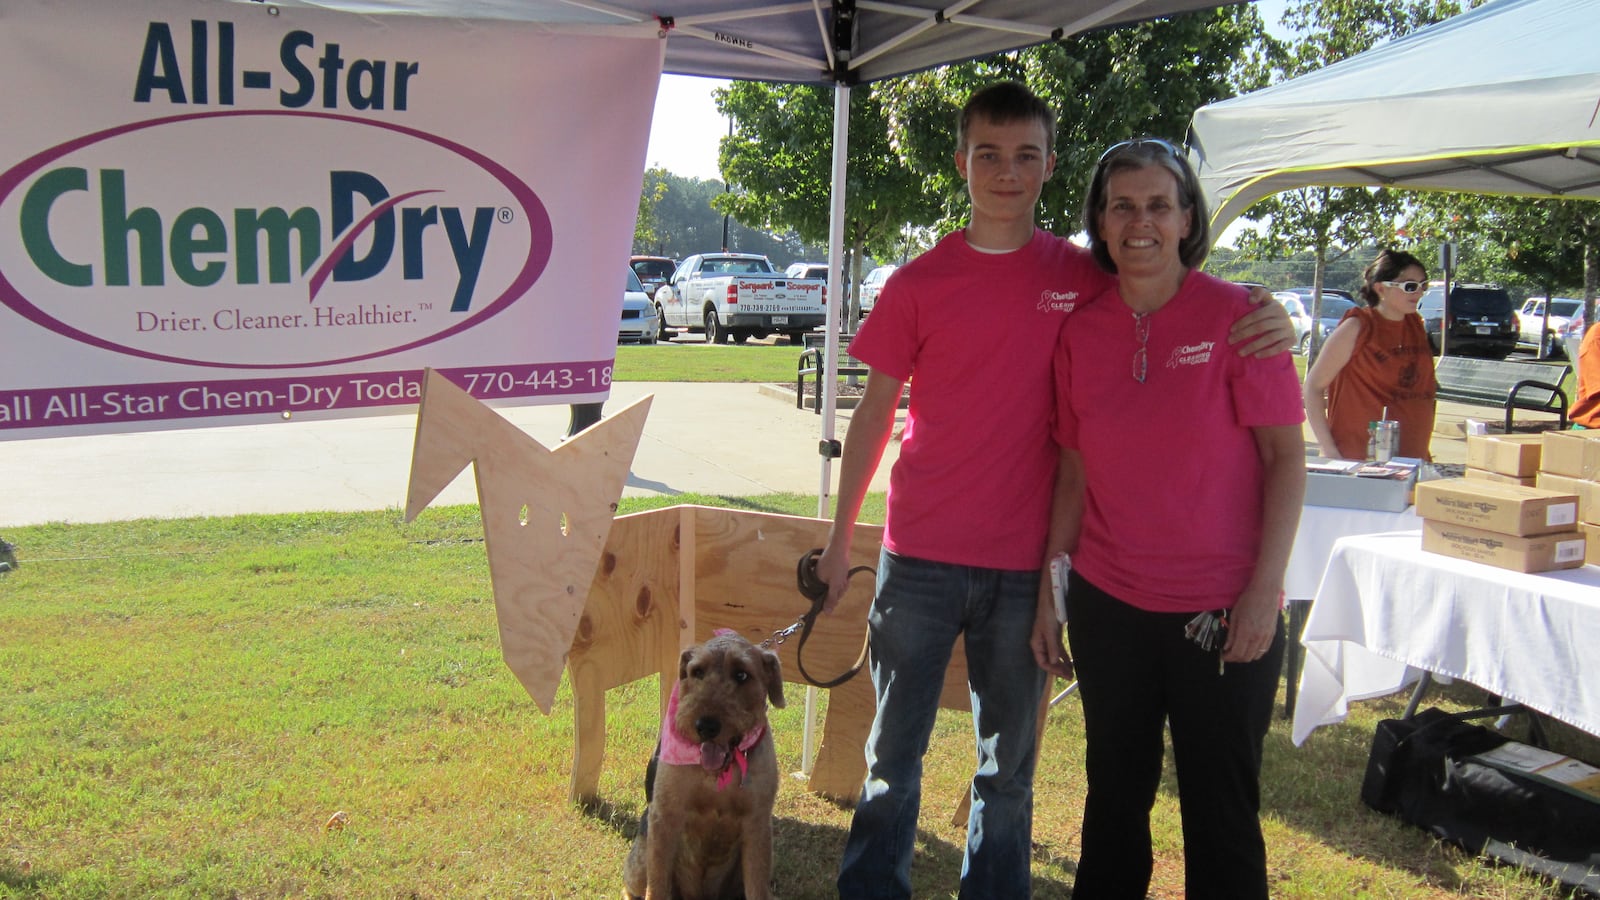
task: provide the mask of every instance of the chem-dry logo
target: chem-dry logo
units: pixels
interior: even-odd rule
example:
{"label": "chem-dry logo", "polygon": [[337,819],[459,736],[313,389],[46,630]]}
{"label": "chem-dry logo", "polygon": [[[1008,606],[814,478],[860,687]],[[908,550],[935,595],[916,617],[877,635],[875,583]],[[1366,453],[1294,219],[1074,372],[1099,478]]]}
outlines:
{"label": "chem-dry logo", "polygon": [[551,257],[552,231],[549,215],[531,188],[506,168],[471,148],[411,128],[336,114],[272,110],[210,112],[162,118],[108,129],[46,149],[0,175],[0,220],[17,228],[0,234],[0,301],[40,325],[84,343],[149,359],[231,368],[283,368],[350,362],[412,349],[481,324],[527,293]]}

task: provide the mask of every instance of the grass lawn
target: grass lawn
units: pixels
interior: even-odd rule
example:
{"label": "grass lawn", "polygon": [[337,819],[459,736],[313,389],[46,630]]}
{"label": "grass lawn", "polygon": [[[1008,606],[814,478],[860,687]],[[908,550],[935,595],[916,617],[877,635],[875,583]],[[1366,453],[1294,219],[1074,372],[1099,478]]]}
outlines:
{"label": "grass lawn", "polygon": [[613,376],[615,381],[681,382],[793,383],[801,348],[780,342],[776,344],[721,345],[683,344],[630,345],[618,347]]}
{"label": "grass lawn", "polygon": [[[793,383],[799,348],[781,342],[774,345],[764,344],[708,346],[692,343],[618,347],[614,376],[617,381],[749,382],[754,383]],[[1569,374],[1562,385],[1569,399],[1575,396],[1576,374]],[[1307,360],[1305,356],[1294,356],[1297,370],[1303,380]]]}
{"label": "grass lawn", "polygon": [[[601,803],[584,809],[567,802],[573,733],[570,697],[564,687],[552,716],[542,715],[500,659],[477,507],[431,508],[410,525],[397,512],[257,516],[7,529],[23,565],[0,582],[0,861],[0,897],[617,897],[621,865],[642,807],[642,774],[656,734],[656,685],[648,680],[611,692]],[[1275,897],[1490,898],[1557,897],[1558,893],[1528,875],[1486,864],[1361,806],[1358,790],[1375,721],[1398,715],[1403,697],[1360,703],[1347,724],[1319,730],[1302,749],[1290,746],[1287,721],[1276,720],[1265,749],[1264,817]],[[1083,791],[1081,717],[1070,697],[1053,710],[1039,774],[1033,870],[1036,898],[1069,897]],[[917,897],[952,896],[964,835],[949,819],[972,766],[971,727],[961,714],[940,718],[929,754],[915,872]],[[787,899],[828,897],[850,812],[784,779],[777,806],[777,887]],[[1156,898],[1181,897],[1181,847],[1170,770],[1156,807]],[[808,514],[814,497],[775,494],[756,498],[686,497],[623,501],[623,512],[684,501]],[[792,688],[790,707],[773,712],[782,771],[800,768],[801,692]],[[1440,696],[1440,706],[1474,704],[1481,698],[1460,686]],[[863,518],[881,522],[880,495]]]}
{"label": "grass lawn", "polygon": [[[617,897],[622,861],[642,811],[642,771],[655,741],[657,686],[649,680],[615,690],[608,699],[608,749],[598,804],[584,809],[567,801],[574,724],[565,685],[551,717],[542,715],[501,660],[477,507],[431,508],[408,525],[397,510],[10,528],[23,566],[0,580],[0,898],[238,897]],[[1267,739],[1262,801],[1275,898],[1556,898],[1560,892],[1520,872],[1489,865],[1363,807],[1357,797],[1375,722],[1400,713],[1403,696],[1359,703],[1346,724],[1319,730],[1303,748],[1293,748],[1280,718]],[[1053,709],[1038,775],[1033,872],[1036,898],[1069,897],[1083,796],[1081,718],[1071,697]],[[953,897],[965,837],[950,815],[971,773],[971,729],[963,714],[939,719],[928,758],[914,878],[916,897]],[[849,821],[849,808],[807,793],[793,777],[783,781],[777,807],[776,887],[789,900],[828,897]],[[617,380],[792,383],[798,348],[786,345],[712,346],[690,344],[617,348]],[[1182,897],[1181,839],[1170,770],[1157,804],[1155,898]],[[813,495],[767,495],[750,498],[685,496],[623,499],[621,513],[687,502],[811,515]],[[773,713],[781,769],[799,770],[803,704],[791,686],[791,705]],[[1595,760],[1595,745],[1547,721],[1565,750]],[[1447,709],[1476,705],[1482,698],[1460,685],[1434,698]],[[872,495],[861,518],[881,523],[884,497]]]}

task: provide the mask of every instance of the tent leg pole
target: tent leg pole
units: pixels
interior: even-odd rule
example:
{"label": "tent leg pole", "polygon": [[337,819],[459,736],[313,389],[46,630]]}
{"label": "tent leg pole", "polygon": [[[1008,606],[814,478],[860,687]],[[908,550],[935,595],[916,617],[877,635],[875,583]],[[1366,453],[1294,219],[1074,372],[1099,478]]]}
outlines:
{"label": "tent leg pole", "polygon": [[[824,387],[820,399],[822,427],[820,448],[829,447],[835,439],[840,308],[839,299],[843,297],[842,271],[846,189],[850,88],[845,85],[835,85],[834,125],[828,259],[828,299],[825,316],[824,366],[818,382]],[[808,775],[812,772],[815,752],[815,726],[816,688],[808,686],[806,694],[802,754],[802,771]],[[832,454],[822,451],[817,515],[820,519],[829,517],[832,469]]]}

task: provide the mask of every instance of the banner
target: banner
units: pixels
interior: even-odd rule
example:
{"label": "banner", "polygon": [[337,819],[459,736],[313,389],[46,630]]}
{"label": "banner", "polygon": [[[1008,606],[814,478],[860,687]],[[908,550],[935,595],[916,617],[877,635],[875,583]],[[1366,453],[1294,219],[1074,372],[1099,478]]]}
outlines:
{"label": "banner", "polygon": [[424,366],[436,369],[481,400],[504,403],[599,403],[608,393],[621,301],[663,48],[654,28],[619,36],[560,33],[541,26],[392,15],[377,17],[207,0],[147,0],[111,4],[80,0],[0,0],[0,65],[5,81],[0,133],[0,440],[414,410]]}

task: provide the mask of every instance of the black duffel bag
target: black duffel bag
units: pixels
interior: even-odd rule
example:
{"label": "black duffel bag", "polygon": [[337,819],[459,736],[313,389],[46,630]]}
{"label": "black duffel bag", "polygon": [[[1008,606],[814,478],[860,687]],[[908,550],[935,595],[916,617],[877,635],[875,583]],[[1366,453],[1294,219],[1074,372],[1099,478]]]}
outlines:
{"label": "black duffel bag", "polygon": [[1431,707],[1408,719],[1385,719],[1378,723],[1361,791],[1363,803],[1466,849],[1542,875],[1600,898],[1600,802],[1540,779],[1507,771],[1470,758],[1509,742],[1502,734]]}

